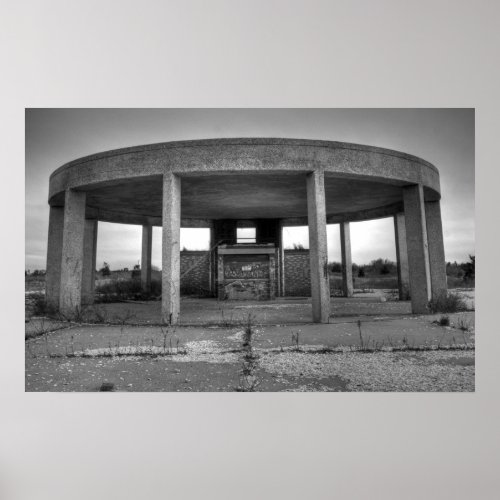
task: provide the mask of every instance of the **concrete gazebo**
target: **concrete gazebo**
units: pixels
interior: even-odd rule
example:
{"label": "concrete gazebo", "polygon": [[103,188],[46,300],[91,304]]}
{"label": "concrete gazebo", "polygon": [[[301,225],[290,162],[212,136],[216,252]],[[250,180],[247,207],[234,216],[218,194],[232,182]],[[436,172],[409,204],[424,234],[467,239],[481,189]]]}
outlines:
{"label": "concrete gazebo", "polygon": [[[238,221],[254,221],[257,228],[256,249],[266,246],[276,249],[277,283],[276,294],[280,294],[280,269],[283,265],[282,226],[309,225],[309,233],[312,318],[314,322],[327,322],[330,314],[330,293],[327,268],[327,223],[340,223],[344,289],[345,295],[352,295],[352,281],[349,222],[394,216],[400,293],[410,292],[413,313],[425,313],[430,299],[446,292],[446,278],[440,205],[439,172],[433,165],[414,156],[382,148],[337,142],[295,139],[237,138],[171,142],[133,147],[100,153],[72,161],[57,169],[50,177],[49,199],[50,209],[46,286],[47,301],[65,313],[70,313],[83,304],[92,302],[96,261],[97,221],[142,225],[143,230],[141,271],[143,286],[147,290],[151,277],[152,226],[163,227],[162,258],[162,322],[174,324],[179,323],[180,305],[180,227],[211,227],[212,248],[221,242],[219,259],[229,252],[244,252],[234,239]],[[215,290],[220,277],[215,270],[212,274]]]}

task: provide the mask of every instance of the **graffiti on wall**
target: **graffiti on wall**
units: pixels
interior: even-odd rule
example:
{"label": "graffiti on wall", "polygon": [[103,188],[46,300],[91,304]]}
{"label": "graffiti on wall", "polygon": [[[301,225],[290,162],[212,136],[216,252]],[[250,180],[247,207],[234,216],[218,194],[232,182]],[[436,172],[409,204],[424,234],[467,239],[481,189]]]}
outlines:
{"label": "graffiti on wall", "polygon": [[269,279],[269,262],[258,262],[238,261],[233,260],[224,262],[224,278],[227,279]]}
{"label": "graffiti on wall", "polygon": [[236,280],[230,282],[225,285],[225,295],[228,300],[265,300],[269,298],[269,290],[268,281],[259,280],[255,281],[250,280],[244,281]]}

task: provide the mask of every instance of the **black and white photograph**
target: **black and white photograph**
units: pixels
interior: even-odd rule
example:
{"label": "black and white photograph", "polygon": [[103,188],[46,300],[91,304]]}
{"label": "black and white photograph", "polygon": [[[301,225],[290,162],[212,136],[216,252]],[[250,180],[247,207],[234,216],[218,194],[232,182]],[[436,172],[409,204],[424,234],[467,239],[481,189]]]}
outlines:
{"label": "black and white photograph", "polygon": [[26,114],[26,391],[318,391],[435,392],[475,391],[474,109],[27,109]]}
{"label": "black and white photograph", "polygon": [[0,10],[1,103],[0,358],[0,500],[304,500],[497,500],[500,489],[500,381],[497,272],[500,241],[498,228],[500,79],[500,3],[490,0],[210,0],[2,0]]}

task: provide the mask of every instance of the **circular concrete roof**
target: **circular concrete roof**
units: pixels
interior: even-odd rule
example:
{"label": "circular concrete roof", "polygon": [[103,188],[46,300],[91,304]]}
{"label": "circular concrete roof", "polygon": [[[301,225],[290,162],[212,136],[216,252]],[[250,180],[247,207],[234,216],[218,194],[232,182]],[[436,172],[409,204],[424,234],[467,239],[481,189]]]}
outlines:
{"label": "circular concrete roof", "polygon": [[340,142],[292,139],[254,138],[237,138],[170,142],[126,148],[96,154],[72,161],[55,170],[50,178],[49,203],[54,206],[64,206],[64,191],[69,188],[87,192],[87,217],[112,222],[161,225],[162,201],[162,176],[164,172],[173,172],[181,177],[181,214],[183,227],[205,226],[210,219],[237,219],[282,218],[290,225],[307,224],[306,174],[315,170],[324,170],[327,219],[330,223],[346,220],[364,220],[391,215],[402,209],[402,186],[422,183],[426,200],[440,199],[439,172],[433,165],[415,156],[387,149]]}

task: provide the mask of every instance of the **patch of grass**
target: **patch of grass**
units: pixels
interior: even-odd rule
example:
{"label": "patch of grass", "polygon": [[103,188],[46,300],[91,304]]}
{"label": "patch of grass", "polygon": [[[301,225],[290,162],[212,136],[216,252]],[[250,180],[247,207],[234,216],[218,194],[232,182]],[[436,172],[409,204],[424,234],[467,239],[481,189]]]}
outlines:
{"label": "patch of grass", "polygon": [[[402,343],[398,345],[385,345],[385,342],[366,342],[363,348],[359,346],[344,346],[328,347],[324,346],[316,348],[309,348],[300,350],[302,354],[341,354],[348,352],[368,354],[384,352],[417,352],[440,351],[475,351],[475,346],[466,342],[458,345],[455,341],[453,345],[441,345],[441,343],[430,345],[417,345],[411,344],[404,338]],[[285,352],[281,348],[270,351],[277,355]]]}
{"label": "patch of grass", "polygon": [[474,289],[475,287],[475,279],[473,278],[469,280],[465,280],[461,277],[449,276],[448,274],[447,279],[447,283],[449,288],[453,288]]}
{"label": "patch of grass", "polygon": [[55,324],[51,322],[47,324],[46,320],[43,316],[40,320],[32,320],[32,324],[35,325],[33,330],[25,332],[25,340],[35,338],[41,336],[46,336],[47,334],[60,329],[66,328],[66,326],[59,324]]}
{"label": "patch of grass", "polygon": [[158,298],[161,294],[161,284],[160,280],[151,280],[151,292],[143,292],[140,279],[134,278],[130,279],[122,279],[103,284],[96,286],[95,293],[96,302],[106,303],[127,300],[148,300]]}
{"label": "patch of grass", "polygon": [[42,293],[31,294],[30,301],[31,316],[40,316],[55,317],[57,314],[57,308],[48,303],[44,294]]}
{"label": "patch of grass", "polygon": [[436,298],[431,300],[429,303],[429,310],[433,313],[452,313],[459,312],[467,310],[467,306],[465,301],[462,296],[456,293],[447,292],[440,295]]}
{"label": "patch of grass", "polygon": [[362,324],[361,320],[358,320],[357,323],[360,341],[360,345],[359,350],[364,351],[369,348],[368,347],[370,342],[370,337],[366,340],[364,339],[361,324],[362,326]]}
{"label": "patch of grass", "polygon": [[355,283],[357,288],[366,289],[398,289],[398,282],[397,277],[387,276],[372,276],[367,278],[356,278]]}
{"label": "patch of grass", "polygon": [[131,311],[130,309],[127,309],[120,313],[115,314],[114,318],[113,318],[115,322],[121,325],[124,325],[132,319],[136,318],[136,314]]}
{"label": "patch of grass", "polygon": [[228,316],[225,310],[221,305],[219,308],[220,319],[220,323],[219,321],[218,326],[224,327],[228,328],[234,326],[235,324],[233,317],[233,313],[232,310]]}
{"label": "patch of grass", "polygon": [[337,278],[330,275],[330,279],[329,283],[330,289],[330,296],[335,297],[339,297],[343,296],[342,279]]}
{"label": "patch of grass", "polygon": [[51,329],[47,327],[45,322],[45,318],[42,317],[38,323],[36,323],[36,325],[33,331],[27,332],[25,334],[25,339],[34,338],[44,335],[50,331],[50,330]]}
{"label": "patch of grass", "polygon": [[399,290],[397,289],[392,289],[387,292],[386,293],[386,297],[387,301],[392,302],[399,301]]}
{"label": "patch of grass", "polygon": [[126,345],[120,345],[120,341],[114,344],[109,343],[107,347],[99,347],[92,349],[90,347],[86,348],[82,345],[82,350],[75,350],[75,344],[73,336],[69,345],[65,346],[65,353],[50,353],[47,348],[47,356],[51,358],[98,358],[103,357],[107,358],[134,357],[149,357],[154,358],[166,356],[167,357],[178,355],[186,355],[187,353],[185,346],[181,345],[179,339],[176,339],[175,348],[172,342],[172,337],[168,343],[167,338],[170,332],[165,331],[162,345],[155,345],[154,339],[151,338],[148,345],[140,345],[139,343]]}
{"label": "patch of grass", "polygon": [[457,328],[464,332],[470,332],[472,328],[472,324],[470,320],[469,320],[464,316],[462,315],[457,318],[457,325],[456,323]]}
{"label": "patch of grass", "polygon": [[[172,328],[168,327],[160,327],[161,331],[163,340],[163,354],[179,353],[180,351],[179,345],[180,341],[176,336],[175,340],[176,348],[173,347],[173,342],[176,331],[175,327]],[[185,348],[183,348],[185,354],[187,352]]]}
{"label": "patch of grass", "polygon": [[108,312],[102,307],[95,305],[93,305],[90,309],[90,310],[93,315],[93,322],[101,324],[101,323],[105,323],[109,322]]}
{"label": "patch of grass", "polygon": [[243,325],[244,326],[242,347],[245,349],[247,348],[251,348],[251,344],[253,335],[253,329],[255,317],[250,311]]}
{"label": "patch of grass", "polygon": [[64,312],[58,311],[57,316],[60,321],[70,322],[75,323],[84,323],[88,321],[87,307],[76,306],[69,312]]}
{"label": "patch of grass", "polygon": [[242,341],[242,349],[244,353],[243,358],[243,365],[240,374],[240,385],[235,389],[239,392],[255,392],[260,383],[255,373],[257,366],[258,356],[254,351],[252,345],[253,335],[254,333],[253,328],[255,319],[252,313],[249,313],[245,322]]}
{"label": "patch of grass", "polygon": [[442,315],[438,320],[434,321],[434,323],[439,325],[440,326],[450,326],[450,319],[448,315]]}

